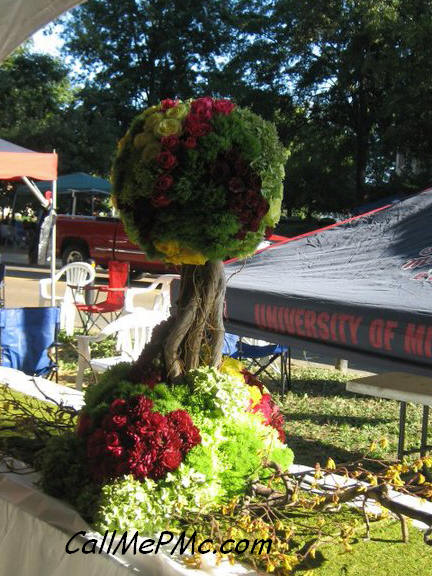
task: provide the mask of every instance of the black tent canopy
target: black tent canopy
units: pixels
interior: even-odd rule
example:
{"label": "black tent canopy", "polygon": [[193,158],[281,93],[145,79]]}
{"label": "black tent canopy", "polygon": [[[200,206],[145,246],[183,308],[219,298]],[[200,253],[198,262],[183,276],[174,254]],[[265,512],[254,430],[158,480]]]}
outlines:
{"label": "black tent canopy", "polygon": [[384,369],[400,369],[432,375],[432,188],[391,206],[302,237],[274,245],[244,262],[234,262],[226,266],[228,280],[226,314],[226,329],[231,332],[257,337],[274,343],[287,344],[350,359],[370,359]]}

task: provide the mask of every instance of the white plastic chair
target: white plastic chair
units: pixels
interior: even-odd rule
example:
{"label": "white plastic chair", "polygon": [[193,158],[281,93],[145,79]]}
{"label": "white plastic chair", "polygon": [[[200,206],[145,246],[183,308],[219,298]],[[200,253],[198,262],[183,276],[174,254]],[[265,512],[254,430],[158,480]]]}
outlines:
{"label": "white plastic chair", "polygon": [[[96,335],[77,335],[78,355],[78,366],[76,380],[76,388],[81,389],[82,385],[84,370],[90,366],[95,372],[100,373],[121,362],[129,362],[137,360],[141,352],[145,346],[150,340],[154,327],[164,320],[165,316],[160,311],[147,310],[131,314],[127,314],[108,324]],[[110,336],[117,334],[117,349],[119,353],[117,356],[91,359],[90,343],[99,342]]]}
{"label": "white plastic chair", "polygon": [[[61,310],[60,321],[60,327],[65,330],[68,335],[74,334],[74,328],[76,308],[75,303],[85,303],[85,297],[83,288],[93,282],[95,278],[95,268],[86,262],[73,262],[65,266],[58,271],[55,276],[55,282],[58,282],[64,274],[66,277],[66,288],[63,296],[56,296],[55,300],[57,305],[60,305]],[[39,281],[40,290],[39,295],[39,306],[43,306],[47,301],[51,306],[51,278],[44,278]]]}
{"label": "white plastic chair", "polygon": [[[125,302],[124,311],[127,313],[134,313],[149,310],[157,311],[164,315],[165,320],[169,317],[171,304],[170,291],[170,284],[175,279],[179,279],[180,275],[167,274],[148,280],[151,282],[147,287],[128,288],[125,297]],[[141,295],[145,295],[150,296],[148,306],[136,306],[134,303],[134,299]],[[154,300],[150,300],[152,296]]]}

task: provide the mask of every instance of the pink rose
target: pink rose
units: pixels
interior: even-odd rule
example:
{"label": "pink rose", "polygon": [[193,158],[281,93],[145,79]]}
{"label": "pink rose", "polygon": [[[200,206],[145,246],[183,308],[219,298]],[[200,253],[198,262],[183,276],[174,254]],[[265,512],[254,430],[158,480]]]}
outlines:
{"label": "pink rose", "polygon": [[235,107],[234,103],[227,99],[219,99],[214,101],[213,106],[214,111],[221,114],[225,115],[229,115]]}

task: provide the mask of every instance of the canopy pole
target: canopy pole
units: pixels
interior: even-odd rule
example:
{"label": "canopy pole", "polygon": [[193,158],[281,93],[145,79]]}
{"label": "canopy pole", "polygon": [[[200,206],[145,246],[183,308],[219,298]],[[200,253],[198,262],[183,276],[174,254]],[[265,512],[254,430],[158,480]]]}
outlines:
{"label": "canopy pole", "polygon": [[45,209],[49,207],[49,203],[34,183],[27,178],[26,176],[22,176],[22,179],[31,191],[36,197]]}
{"label": "canopy pole", "polygon": [[51,305],[55,306],[56,295],[55,290],[56,261],[56,220],[57,198],[57,180],[53,180],[52,190],[52,194],[51,209],[53,216],[51,232]]}

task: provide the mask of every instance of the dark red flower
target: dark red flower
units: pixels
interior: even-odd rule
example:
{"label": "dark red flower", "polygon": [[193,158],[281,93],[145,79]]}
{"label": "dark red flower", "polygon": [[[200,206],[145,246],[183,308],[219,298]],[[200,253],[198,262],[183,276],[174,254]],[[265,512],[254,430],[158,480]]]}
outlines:
{"label": "dark red flower", "polygon": [[151,203],[152,205],[157,208],[162,208],[167,206],[171,204],[172,200],[172,199],[167,196],[162,192],[157,193],[153,198],[152,196]]}
{"label": "dark red flower", "polygon": [[170,108],[177,106],[178,102],[177,100],[169,99],[165,99],[161,101],[161,109],[164,111]]}
{"label": "dark red flower", "polygon": [[161,458],[160,462],[162,466],[166,468],[167,470],[172,471],[178,468],[182,460],[182,456],[181,452],[177,449],[172,448],[164,451]]}
{"label": "dark red flower", "polygon": [[127,404],[125,399],[122,399],[118,398],[113,401],[110,406],[110,412],[114,414],[124,414],[125,412],[126,406]]}
{"label": "dark red flower", "polygon": [[197,145],[197,141],[195,137],[191,136],[188,136],[183,142],[184,147],[190,149],[192,149],[196,147]]}
{"label": "dark red flower", "polygon": [[211,124],[202,121],[199,117],[193,114],[189,114],[186,118],[185,124],[185,128],[189,135],[198,138],[204,136],[212,130]]}
{"label": "dark red flower", "polygon": [[143,395],[137,395],[122,403],[114,403],[114,410],[121,409],[125,414],[107,413],[102,420],[102,425],[89,435],[87,442],[87,455],[89,462],[89,469],[93,479],[98,482],[102,482],[108,478],[113,478],[126,474],[132,474],[136,479],[149,478],[155,479],[163,478],[168,472],[177,468],[188,451],[201,441],[199,431],[194,425],[188,413],[182,410],[172,412],[165,416],[158,412],[153,412],[151,399]]}
{"label": "dark red flower", "polygon": [[91,419],[87,412],[81,412],[81,413],[78,420],[77,430],[77,434],[82,437],[85,436],[90,433],[91,429],[92,423]]}
{"label": "dark red flower", "polygon": [[191,112],[198,117],[199,121],[206,121],[210,120],[213,114],[213,99],[210,97],[203,97],[199,98],[192,102],[191,107]]}
{"label": "dark red flower", "polygon": [[168,171],[173,169],[178,163],[177,157],[173,155],[169,150],[165,150],[158,155],[156,159],[159,164],[161,168]]}
{"label": "dark red flower", "polygon": [[169,189],[172,185],[174,181],[173,177],[169,174],[161,174],[157,179],[154,186],[155,191],[160,192],[164,192]]}
{"label": "dark red flower", "polygon": [[243,180],[241,178],[237,177],[233,177],[229,180],[228,184],[229,190],[234,194],[240,194],[244,192],[245,188],[245,184]]}
{"label": "dark red flower", "polygon": [[268,226],[265,229],[265,238],[268,239],[272,236],[273,232],[273,228]]}
{"label": "dark red flower", "polygon": [[235,104],[231,101],[227,99],[217,99],[219,100],[214,100],[213,105],[213,110],[218,113],[225,115],[229,115],[235,107]]}
{"label": "dark red flower", "polygon": [[180,142],[179,137],[173,134],[162,138],[161,143],[163,147],[169,150],[174,150],[179,147]]}

